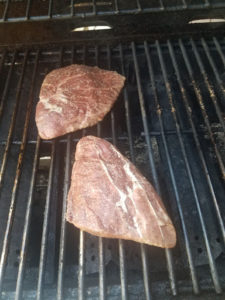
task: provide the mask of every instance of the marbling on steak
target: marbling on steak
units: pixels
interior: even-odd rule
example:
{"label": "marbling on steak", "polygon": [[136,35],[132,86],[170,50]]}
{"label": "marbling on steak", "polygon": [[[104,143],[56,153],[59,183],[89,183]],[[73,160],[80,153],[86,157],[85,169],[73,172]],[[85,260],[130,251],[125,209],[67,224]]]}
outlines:
{"label": "marbling on steak", "polygon": [[128,159],[123,156],[113,145],[102,139],[92,136],[88,136],[81,139],[77,145],[75,157],[75,161],[72,172],[71,185],[68,195],[67,210],[67,220],[79,228],[92,234],[104,237],[126,239],[166,248],[174,247],[176,243],[176,233],[172,223],[166,212],[163,204],[153,187]]}
{"label": "marbling on steak", "polygon": [[102,120],[109,111],[116,100],[124,84],[125,78],[116,72],[104,70],[97,67],[91,67],[83,65],[75,65],[77,64],[54,70],[47,75],[43,82],[40,93],[40,100],[37,105],[36,112],[36,122],[39,134],[44,139],[49,139],[66,134],[67,133],[91,126]]}

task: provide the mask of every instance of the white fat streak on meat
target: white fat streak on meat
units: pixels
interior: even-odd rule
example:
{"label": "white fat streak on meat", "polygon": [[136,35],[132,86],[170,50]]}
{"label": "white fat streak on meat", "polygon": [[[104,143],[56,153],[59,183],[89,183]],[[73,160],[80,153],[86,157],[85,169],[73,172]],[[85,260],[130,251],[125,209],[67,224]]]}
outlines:
{"label": "white fat streak on meat", "polygon": [[126,204],[127,195],[120,190],[114,183],[112,178],[108,171],[107,167],[106,167],[104,162],[100,159],[100,162],[103,169],[107,177],[118,193],[120,197],[120,201],[117,201],[116,204],[117,208],[119,205],[125,213],[129,213],[128,212]]}
{"label": "white fat streak on meat", "polygon": [[115,185],[113,180],[110,174],[109,173],[107,168],[104,162],[101,158],[100,152],[97,145],[96,144],[95,140],[94,143],[96,150],[97,151],[100,163],[106,175],[110,182],[115,188],[117,192],[118,192],[120,197],[120,201],[116,203],[116,206],[120,206],[125,213],[129,213],[128,212],[125,201],[126,201],[127,197],[128,196],[124,193]]}
{"label": "white fat streak on meat", "polygon": [[[127,188],[127,192],[126,194],[122,193],[126,196],[125,199],[121,197],[119,202],[116,203],[116,206],[121,206],[123,209],[123,205],[124,205],[127,198],[129,197],[132,202],[133,205],[135,209],[135,213],[139,212],[138,211],[135,201],[133,199],[133,191],[135,188],[135,186],[133,186],[133,189],[130,189],[127,185],[126,190]],[[137,217],[133,215],[132,217],[134,225],[140,237],[142,238],[143,236],[138,223]],[[123,156],[113,147],[111,146],[112,151],[114,151],[120,159],[124,160]],[[129,164],[127,161],[124,167],[124,168],[126,172],[126,166],[127,164],[129,168]],[[126,213],[128,213],[127,208],[126,206]],[[132,173],[132,175],[135,179],[136,182],[136,180],[135,175],[134,177]],[[132,185],[134,183],[133,179],[132,181]]]}
{"label": "white fat streak on meat", "polygon": [[[126,201],[128,197],[127,194],[126,194],[119,189],[114,183],[112,178],[109,173],[107,168],[102,160],[100,158],[100,161],[101,165],[107,176],[109,180],[114,187],[118,193],[120,198],[120,200],[116,202],[116,207],[121,207],[121,208],[125,214],[128,214],[127,206],[126,205]],[[140,229],[136,216],[132,216],[133,222],[136,229],[140,237],[142,238],[143,236]],[[134,202],[132,198],[132,194],[131,197],[132,202]]]}
{"label": "white fat streak on meat", "polygon": [[[162,237],[162,240],[164,240],[164,236],[162,232],[161,226],[165,225],[165,223],[161,221],[158,217],[157,213],[150,200],[145,190],[142,186],[137,180],[133,173],[130,169],[130,164],[128,163],[126,164],[125,164],[124,168],[127,174],[129,174],[130,178],[132,178],[133,185],[133,189],[138,188],[142,189],[146,195],[146,201],[150,210],[153,214],[155,216],[156,222],[157,224]],[[161,215],[165,216],[165,212],[162,209],[160,205],[158,205],[158,210],[163,214]],[[135,202],[133,201],[132,202],[135,204]],[[130,199],[134,200],[132,198]],[[135,207],[136,209],[136,206]]]}
{"label": "white fat streak on meat", "polygon": [[61,114],[62,112],[62,107],[55,104],[49,103],[49,98],[45,98],[41,97],[40,100],[40,102],[44,105],[45,109],[50,110],[48,111],[55,112]]}

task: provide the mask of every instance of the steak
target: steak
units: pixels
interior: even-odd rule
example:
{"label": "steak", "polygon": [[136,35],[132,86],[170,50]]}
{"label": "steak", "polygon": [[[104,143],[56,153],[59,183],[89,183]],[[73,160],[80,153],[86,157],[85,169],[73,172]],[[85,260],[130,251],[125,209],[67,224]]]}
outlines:
{"label": "steak", "polygon": [[113,145],[102,139],[92,136],[88,136],[81,139],[77,145],[75,156],[75,161],[72,172],[71,184],[68,196],[66,219],[79,228],[90,233],[101,237],[127,239],[160,247],[167,248],[175,247],[176,241],[176,233],[173,225],[160,198],[153,187],[128,159],[123,156]]}
{"label": "steak", "polygon": [[125,78],[116,72],[104,70],[97,67],[91,67],[83,65],[78,65],[74,64],[66,67],[54,70],[47,75],[43,82],[40,93],[40,99],[36,108],[36,123],[40,137],[44,139],[50,139],[84,128],[91,126],[102,120],[109,111],[118,97],[124,84]]}

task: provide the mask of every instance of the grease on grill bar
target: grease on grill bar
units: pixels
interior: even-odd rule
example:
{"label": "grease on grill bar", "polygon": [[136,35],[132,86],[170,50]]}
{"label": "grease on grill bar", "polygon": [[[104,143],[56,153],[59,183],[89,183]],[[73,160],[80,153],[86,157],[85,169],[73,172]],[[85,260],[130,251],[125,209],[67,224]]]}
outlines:
{"label": "grease on grill bar", "polygon": [[72,16],[79,17],[89,17],[97,15],[100,16],[119,15],[126,14],[126,15],[146,13],[159,13],[163,11],[168,12],[186,11],[190,10],[194,11],[212,9],[210,8],[218,9],[225,8],[224,2],[220,0],[206,0],[194,2],[189,0],[180,0],[176,1],[164,0],[156,1],[137,0],[127,1],[123,0],[91,1],[77,1],[69,0],[65,1],[51,0],[42,1],[20,0],[0,0],[0,21],[3,22],[7,21],[8,22],[34,20],[38,21],[41,20],[69,18]]}
{"label": "grease on grill bar", "polygon": [[[2,51],[0,59],[0,95],[1,99],[0,130],[1,137],[0,150],[1,169],[0,220],[0,289],[3,299],[13,299],[15,293],[15,300],[28,297],[32,299],[84,299],[114,297],[125,299],[168,299],[172,295],[185,297],[193,293],[205,300],[205,290],[212,296],[223,292],[225,279],[225,260],[223,251],[225,242],[224,214],[225,208],[223,199],[224,191],[224,87],[225,45],[224,40],[213,37],[208,39],[159,42],[122,44],[113,47],[101,46],[44,47],[37,50],[29,49],[25,51]],[[75,228],[65,221],[66,202],[74,149],[79,138],[89,134],[100,136],[110,141],[139,168],[144,175],[153,182],[164,202],[176,227],[178,242],[176,248],[171,250],[151,247],[128,241],[97,238]],[[73,63],[80,63],[115,70],[128,78],[122,94],[112,110],[99,125],[51,141],[42,141],[38,138],[34,120],[35,107],[43,78],[50,70]],[[39,166],[40,157],[52,157],[47,164]]]}

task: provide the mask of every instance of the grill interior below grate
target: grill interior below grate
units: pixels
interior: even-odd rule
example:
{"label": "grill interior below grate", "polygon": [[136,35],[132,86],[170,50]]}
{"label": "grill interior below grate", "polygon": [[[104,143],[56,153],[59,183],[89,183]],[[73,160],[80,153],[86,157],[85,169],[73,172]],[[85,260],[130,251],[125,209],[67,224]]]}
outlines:
{"label": "grill interior below grate", "polygon": [[[224,219],[224,165],[225,161],[224,144],[224,87],[225,47],[224,40],[213,37],[208,39],[169,41],[165,43],[153,42],[122,44],[111,46],[74,45],[58,47],[9,51],[2,51],[0,65],[0,155],[1,166],[0,173],[0,289],[3,299],[14,299],[16,290],[16,300],[24,293],[25,299],[54,299],[72,299],[86,295],[87,299],[102,297],[129,299],[149,299],[151,294],[156,300],[178,294],[178,299],[200,293],[205,300],[214,293],[221,293],[224,287],[225,269],[224,244],[225,240]],[[132,242],[97,238],[76,229],[64,219],[66,199],[76,143],[84,135],[90,134],[100,136],[115,144],[124,155],[134,162],[141,171],[157,188],[176,227],[178,239],[177,245],[172,251],[142,245]],[[42,141],[38,138],[34,120],[35,108],[43,78],[50,70],[72,63],[83,63],[117,71],[128,78],[124,90],[111,112],[96,126],[50,141]]]}

